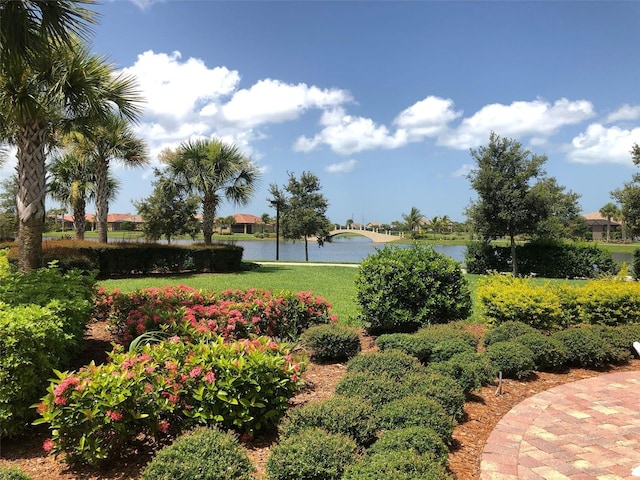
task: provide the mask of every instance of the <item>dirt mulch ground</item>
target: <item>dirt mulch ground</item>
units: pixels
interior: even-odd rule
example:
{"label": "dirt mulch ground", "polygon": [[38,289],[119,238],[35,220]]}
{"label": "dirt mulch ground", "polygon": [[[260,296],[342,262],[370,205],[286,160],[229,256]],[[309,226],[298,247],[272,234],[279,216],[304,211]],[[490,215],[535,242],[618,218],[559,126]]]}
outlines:
{"label": "dirt mulch ground", "polygon": [[[541,373],[525,381],[505,380],[502,387],[502,395],[496,395],[496,386],[483,387],[465,407],[466,419],[454,431],[454,444],[449,459],[450,470],[458,480],[475,480],[480,478],[480,458],[484,444],[490,433],[502,416],[523,399],[558,385],[614,371],[629,370],[640,371],[640,360],[632,360],[629,364],[604,371],[576,369],[561,374]],[[47,429],[38,428],[19,438],[2,440],[0,444],[0,464],[20,467],[35,480],[115,480],[136,479],[149,458],[147,453],[110,463],[104,471],[70,469],[67,465],[43,453],[42,443],[48,435]],[[308,386],[293,399],[293,405],[301,405],[312,400],[330,397],[336,385],[346,370],[344,364],[333,364],[325,365],[311,364],[303,376]],[[106,359],[105,351],[110,349],[111,338],[101,323],[95,323],[90,326],[87,336],[87,346],[77,364],[82,365],[93,359],[100,361]],[[257,469],[256,479],[264,479],[264,466],[271,447],[277,440],[275,436],[259,438],[247,446],[247,453]],[[374,349],[373,338],[362,336],[363,351]]]}

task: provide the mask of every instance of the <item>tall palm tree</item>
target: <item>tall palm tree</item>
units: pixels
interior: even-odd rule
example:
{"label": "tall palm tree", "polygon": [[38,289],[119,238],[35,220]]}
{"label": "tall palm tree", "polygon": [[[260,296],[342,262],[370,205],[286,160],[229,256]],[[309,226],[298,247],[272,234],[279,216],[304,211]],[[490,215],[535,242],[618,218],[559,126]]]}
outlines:
{"label": "tall palm tree", "polygon": [[423,219],[423,216],[419,209],[413,206],[408,214],[402,214],[402,217],[405,223],[406,228],[407,228],[413,237],[417,236]]}
{"label": "tall palm tree", "polygon": [[[70,151],[60,155],[55,156],[50,163],[48,169],[50,174],[47,187],[49,195],[54,199],[69,207],[73,213],[74,221],[74,229],[76,240],[84,240],[86,217],[86,202],[95,199],[95,187],[93,171],[93,165],[88,161],[78,156],[77,152]],[[109,192],[109,199],[114,199],[121,185],[115,177],[109,176],[107,181]]]}
{"label": "tall palm tree", "polygon": [[161,157],[163,161],[167,164],[169,175],[188,190],[201,196],[203,211],[203,232],[205,245],[211,245],[216,211],[221,202],[225,199],[237,205],[246,205],[255,191],[259,180],[259,171],[255,164],[243,155],[238,146],[233,143],[229,144],[217,139],[205,139],[185,142],[175,151],[165,151]]}
{"label": "tall palm tree", "polygon": [[[40,267],[42,252],[42,234],[44,227],[46,186],[45,159],[59,132],[69,128],[76,122],[86,125],[93,119],[102,117],[115,109],[126,118],[134,119],[140,114],[139,99],[132,78],[113,75],[113,67],[103,57],[89,53],[87,46],[78,41],[74,34],[85,32],[84,26],[95,17],[89,12],[75,4],[91,2],[50,2],[43,0],[1,1],[0,6],[0,139],[17,146],[17,155],[19,231],[19,267],[22,272]],[[28,39],[28,46],[19,47],[14,43]],[[14,33],[16,28],[26,28],[22,35]]]}
{"label": "tall palm tree", "polygon": [[607,218],[607,222],[606,241],[609,242],[610,240],[610,232],[611,220],[619,217],[620,213],[620,209],[612,202],[609,202],[603,206],[599,211],[599,212],[603,217]]}
{"label": "tall palm tree", "polygon": [[110,191],[109,178],[109,166],[112,161],[119,162],[127,167],[137,167],[147,164],[149,159],[145,142],[136,136],[130,121],[115,113],[111,113],[89,127],[87,134],[76,133],[73,139],[81,153],[91,160],[93,166],[96,215],[98,241],[102,243],[108,243],[107,222],[109,200],[113,199],[114,192]]}

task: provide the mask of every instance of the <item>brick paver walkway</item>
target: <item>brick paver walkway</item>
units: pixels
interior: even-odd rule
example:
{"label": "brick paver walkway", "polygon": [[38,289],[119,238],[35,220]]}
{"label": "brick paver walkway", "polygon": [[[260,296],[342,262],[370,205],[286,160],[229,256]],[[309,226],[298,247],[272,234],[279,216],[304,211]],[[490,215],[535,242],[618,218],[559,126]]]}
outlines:
{"label": "brick paver walkway", "polygon": [[502,418],[491,434],[485,446],[481,462],[481,480],[567,480],[614,480],[618,479],[639,480],[630,473],[640,465],[640,372],[622,372],[591,378],[562,385],[528,398],[516,406]]}

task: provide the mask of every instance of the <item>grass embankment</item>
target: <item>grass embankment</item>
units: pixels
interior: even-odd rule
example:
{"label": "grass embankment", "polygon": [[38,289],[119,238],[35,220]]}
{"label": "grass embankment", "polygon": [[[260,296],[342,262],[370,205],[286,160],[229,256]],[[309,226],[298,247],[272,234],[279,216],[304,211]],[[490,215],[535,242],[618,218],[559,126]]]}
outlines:
{"label": "grass embankment", "polygon": [[[186,285],[194,288],[218,291],[230,289],[248,289],[252,288],[267,289],[277,293],[284,290],[295,291],[310,291],[325,298],[332,304],[332,313],[338,316],[340,323],[345,324],[356,325],[359,308],[356,301],[356,295],[354,282],[358,269],[353,267],[331,266],[283,265],[268,264],[251,271],[227,274],[206,274],[179,276],[163,276],[100,281],[99,284],[109,289],[118,289],[124,292],[150,287],[159,287],[167,285]],[[470,288],[473,304],[473,312],[468,321],[475,323],[483,322],[482,314],[476,298],[477,284],[482,275],[466,275]],[[565,282],[569,280],[533,279],[534,282],[542,284],[549,282]],[[571,282],[585,282],[580,280]]]}

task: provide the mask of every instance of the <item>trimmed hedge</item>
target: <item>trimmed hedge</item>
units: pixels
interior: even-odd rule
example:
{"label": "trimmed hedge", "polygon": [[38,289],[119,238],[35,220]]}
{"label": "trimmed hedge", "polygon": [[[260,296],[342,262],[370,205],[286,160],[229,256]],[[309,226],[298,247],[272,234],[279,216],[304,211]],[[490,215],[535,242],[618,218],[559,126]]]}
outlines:
{"label": "trimmed hedge", "polygon": [[421,455],[408,451],[397,451],[393,452],[384,452],[366,456],[359,462],[347,467],[341,480],[451,480],[451,476],[443,465],[436,461],[429,455]]}
{"label": "trimmed hedge", "polygon": [[438,401],[419,395],[413,395],[393,401],[381,407],[377,413],[378,425],[382,431],[400,429],[411,427],[428,427],[434,430],[443,442],[447,444],[451,442],[452,435],[455,424],[451,417]]}
{"label": "trimmed hedge", "polygon": [[200,427],[181,436],[170,445],[160,450],[142,472],[141,480],[251,480],[254,468],[245,452],[234,435],[230,433],[224,433],[214,428]]}
{"label": "trimmed hedge", "polygon": [[454,355],[448,361],[430,363],[427,367],[428,371],[452,378],[459,383],[465,395],[468,396],[483,385],[489,384],[495,377],[496,373],[489,359],[485,354],[481,354],[474,352],[465,352]]}
{"label": "trimmed hedge", "polygon": [[[515,248],[520,275],[535,275],[546,278],[595,278],[605,275],[612,275],[616,273],[618,268],[613,260],[610,252],[593,245],[568,244],[559,242],[532,242]],[[468,273],[477,274],[485,274],[492,271],[503,272],[508,272],[512,271],[510,246],[498,246],[480,242],[468,243],[465,258],[465,263]]]}
{"label": "trimmed hedge", "polygon": [[373,455],[381,453],[400,451],[410,451],[422,455],[427,455],[433,458],[435,462],[445,465],[447,464],[449,451],[447,446],[438,433],[432,427],[418,426],[414,426],[384,431],[379,438],[367,451],[367,455]]}
{"label": "trimmed hedge", "polygon": [[335,396],[331,398],[312,402],[301,407],[288,410],[279,427],[281,438],[286,438],[306,428],[313,427],[321,428],[330,433],[339,433],[347,435],[355,440],[359,446],[368,447],[376,440],[377,425],[373,407],[363,399]]}
{"label": "trimmed hedge", "polygon": [[401,379],[410,373],[425,373],[425,369],[416,358],[398,350],[390,350],[381,352],[370,352],[361,354],[350,360],[347,364],[347,372],[352,374],[354,373],[383,374],[397,380]]}
{"label": "trimmed hedge", "polygon": [[[43,262],[58,261],[63,270],[78,268],[85,271],[96,271],[98,278],[107,278],[115,276],[147,275],[153,272],[171,273],[188,271],[193,272],[229,272],[242,270],[242,262],[243,248],[235,245],[217,244],[211,246],[197,245],[165,245],[154,243],[119,243],[99,244],[95,242],[83,241],[50,240],[43,242]],[[17,261],[17,245],[10,246],[9,259],[13,262]]]}
{"label": "trimmed hedge", "polygon": [[487,348],[486,353],[496,371],[502,371],[504,377],[520,379],[529,376],[532,372],[535,366],[534,355],[530,349],[523,345],[514,341],[496,342]]}
{"label": "trimmed hedge", "polygon": [[340,480],[346,467],[358,460],[358,448],[355,441],[344,435],[330,433],[318,428],[310,428],[301,431],[283,440],[272,449],[266,464],[267,475],[270,480]]}
{"label": "trimmed hedge", "polygon": [[301,343],[311,351],[310,356],[312,360],[320,362],[341,361],[348,360],[356,356],[361,350],[360,339],[357,328],[334,324],[313,326],[305,330],[300,337]]}
{"label": "trimmed hedge", "polygon": [[566,365],[568,354],[565,344],[560,341],[556,338],[537,332],[532,332],[516,337],[514,341],[527,347],[534,355],[534,369],[538,371],[553,371],[561,369]]}
{"label": "trimmed hedge", "polygon": [[487,347],[495,343],[512,340],[523,335],[537,333],[539,333],[539,330],[525,323],[518,321],[506,321],[506,322],[493,326],[486,331],[482,339],[485,347]]}

